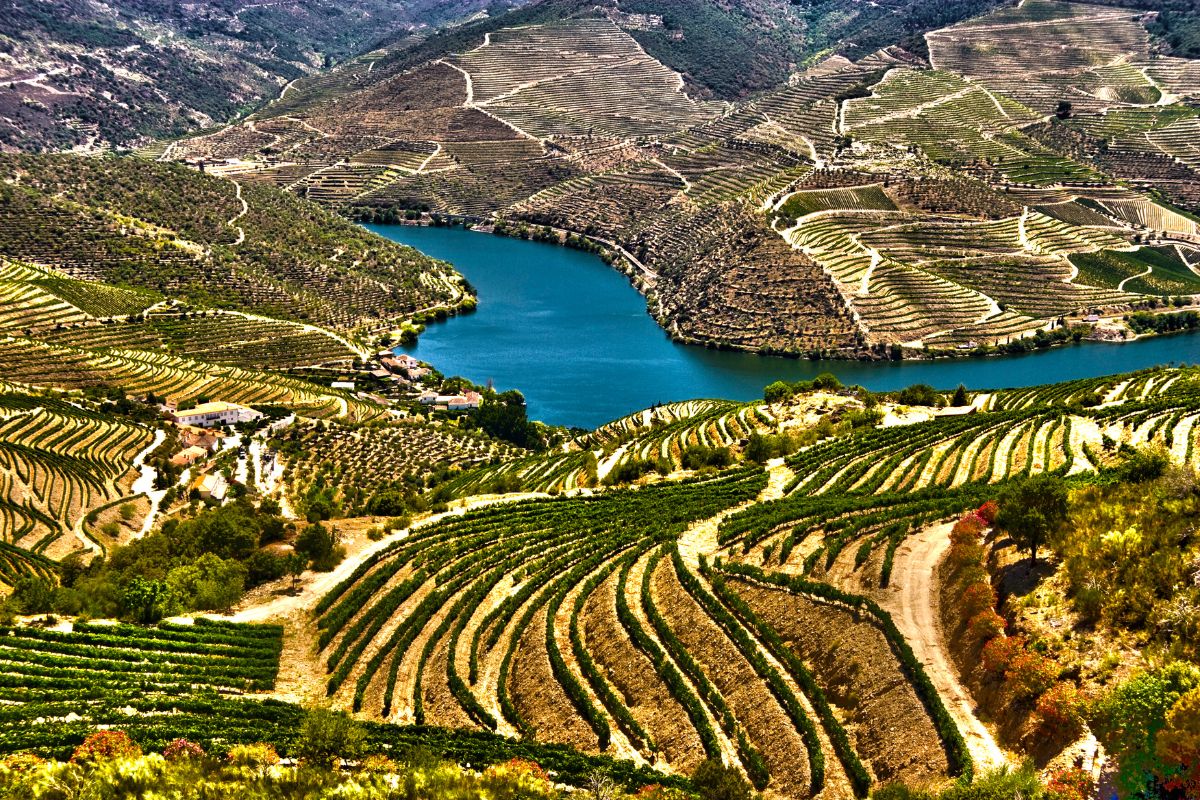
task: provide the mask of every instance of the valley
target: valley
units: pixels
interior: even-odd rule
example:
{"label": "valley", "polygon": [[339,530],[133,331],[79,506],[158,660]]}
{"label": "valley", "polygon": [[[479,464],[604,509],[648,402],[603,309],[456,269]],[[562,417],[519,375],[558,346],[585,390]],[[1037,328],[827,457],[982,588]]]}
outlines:
{"label": "valley", "polygon": [[1200,793],[1200,425],[1200,68],[1195,9],[1176,0],[960,0],[380,2],[370,0],[181,4],[38,2],[0,10],[0,311],[0,798],[94,797],[613,800],[1189,800]]}

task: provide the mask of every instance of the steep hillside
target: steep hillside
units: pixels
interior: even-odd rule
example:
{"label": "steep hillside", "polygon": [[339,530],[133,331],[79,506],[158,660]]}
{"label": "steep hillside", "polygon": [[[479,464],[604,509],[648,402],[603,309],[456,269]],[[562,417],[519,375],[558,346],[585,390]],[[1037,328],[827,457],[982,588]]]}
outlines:
{"label": "steep hillside", "polygon": [[1171,54],[1183,57],[1195,58],[1200,57],[1200,7],[1190,0],[1093,0],[1096,4],[1141,9],[1154,12],[1155,16],[1147,21],[1147,28],[1167,50]]}
{"label": "steep hillside", "polygon": [[0,150],[64,149],[78,146],[129,145],[148,137],[176,135],[226,121],[263,100],[276,96],[284,84],[354,55],[388,33],[438,25],[472,15],[487,4],[473,0],[440,3],[421,0],[397,4],[368,0],[332,3],[327,0],[302,0],[292,3],[262,3],[239,0],[184,4],[147,0],[123,0],[108,4],[87,0],[42,0],[9,4],[0,13]]}

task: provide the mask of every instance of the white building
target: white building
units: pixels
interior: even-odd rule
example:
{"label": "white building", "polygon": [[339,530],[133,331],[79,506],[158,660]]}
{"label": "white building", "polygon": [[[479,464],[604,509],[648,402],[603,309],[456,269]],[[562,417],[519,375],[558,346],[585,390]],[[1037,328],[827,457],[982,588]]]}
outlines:
{"label": "white building", "polygon": [[437,398],[438,404],[444,401],[450,411],[477,409],[481,406],[482,397],[478,392],[469,391],[463,395]]}
{"label": "white building", "polygon": [[223,501],[227,491],[227,483],[222,474],[213,472],[204,476],[197,487],[199,493],[202,498],[206,499],[210,498],[219,501]]}
{"label": "white building", "polygon": [[410,370],[420,368],[421,364],[418,360],[407,354],[401,354],[394,356],[394,361],[399,368],[406,370]]}
{"label": "white building", "polygon": [[185,425],[205,427],[217,427],[255,420],[262,416],[261,412],[236,404],[218,401],[201,404],[186,410],[176,410],[171,415],[174,422],[180,425]]}

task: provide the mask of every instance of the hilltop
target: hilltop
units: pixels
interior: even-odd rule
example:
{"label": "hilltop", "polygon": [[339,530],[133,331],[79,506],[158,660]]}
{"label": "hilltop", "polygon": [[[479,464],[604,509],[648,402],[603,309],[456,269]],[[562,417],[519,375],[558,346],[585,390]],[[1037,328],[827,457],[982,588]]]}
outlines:
{"label": "hilltop", "polygon": [[234,0],[189,4],[135,0],[101,3],[84,0],[54,0],[9,5],[2,14],[0,81],[0,150],[49,150],[127,146],[152,137],[172,136],[224,123],[280,93],[289,82],[317,72],[364,50],[374,41],[401,30],[405,36],[474,15],[488,4],[466,0],[396,4],[366,0],[332,3],[322,0],[281,3]]}

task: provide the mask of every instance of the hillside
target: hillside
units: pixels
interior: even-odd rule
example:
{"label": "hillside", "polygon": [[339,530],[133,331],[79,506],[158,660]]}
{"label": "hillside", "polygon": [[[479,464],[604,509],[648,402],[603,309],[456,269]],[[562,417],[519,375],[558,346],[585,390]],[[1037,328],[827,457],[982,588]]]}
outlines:
{"label": "hillside", "polygon": [[[887,357],[902,351],[951,353],[1033,345],[1030,336],[1097,315],[1102,318],[1159,307],[1199,293],[1200,228],[1186,209],[1200,208],[1194,139],[1197,62],[1155,53],[1141,13],[1132,10],[1034,0],[927,33],[928,64],[902,48],[883,49],[858,58],[829,57],[778,87],[730,108],[685,92],[689,79],[649,55],[625,11],[597,10],[543,23],[539,4],[489,22],[482,43],[465,29],[445,34],[439,50],[405,49],[351,64],[297,89],[240,125],[176,144],[164,157],[226,162],[215,168],[240,180],[271,183],[366,219],[401,208],[501,222],[506,231],[541,225],[585,235],[645,292],[651,313],[679,340],[762,352]],[[1054,58],[1037,57],[1053,44]]]}
{"label": "hillside", "polygon": [[[73,283],[74,292],[60,299],[100,305],[90,317],[108,318],[137,313],[166,301],[181,301],[199,307],[217,307],[317,325],[351,335],[397,322],[431,306],[455,307],[468,297],[459,277],[448,266],[370,234],[323,209],[270,187],[208,176],[191,169],[135,159],[13,155],[0,157],[0,198],[5,214],[0,230],[0,259],[49,269],[55,275],[107,284],[91,293],[87,284]],[[40,324],[58,324],[59,318],[45,318]]]}
{"label": "hillside", "polygon": [[0,67],[0,150],[54,150],[81,147],[128,146],[151,137],[172,136],[226,122],[263,101],[277,96],[285,84],[355,55],[389,33],[440,25],[473,15],[487,4],[468,0],[446,3],[419,0],[397,4],[366,0],[332,3],[325,0],[303,0],[293,3],[260,3],[225,0],[197,5],[138,0],[103,4],[91,0],[51,0],[9,5],[1,14],[0,51],[6,54]]}

